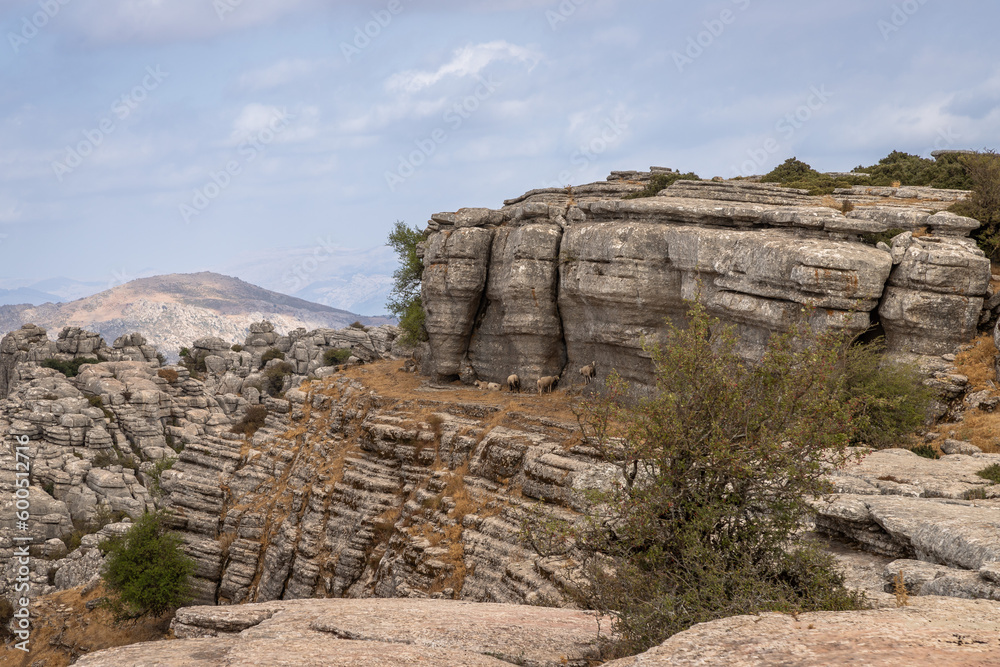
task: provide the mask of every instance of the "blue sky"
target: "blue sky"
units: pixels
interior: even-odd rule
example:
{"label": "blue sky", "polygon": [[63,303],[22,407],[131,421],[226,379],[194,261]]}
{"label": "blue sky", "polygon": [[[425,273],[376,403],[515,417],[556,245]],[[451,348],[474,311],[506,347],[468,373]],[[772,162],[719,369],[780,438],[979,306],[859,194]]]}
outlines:
{"label": "blue sky", "polygon": [[[303,282],[337,275],[342,280],[392,272],[391,252],[378,251],[395,219],[422,226],[432,213],[468,206],[495,206],[529,189],[602,180],[612,170],[668,166],[710,177],[764,172],[794,155],[822,170],[845,170],[875,161],[894,149],[925,155],[936,148],[997,148],[1000,134],[1000,6],[973,0],[844,0],[806,3],[787,0],[721,0],[714,2],[583,0],[385,0],[346,2],[307,0],[0,0],[0,288],[18,287],[61,275],[103,287],[142,275],[207,270],[233,273],[287,293],[302,293]],[[365,250],[363,262],[348,259]]]}

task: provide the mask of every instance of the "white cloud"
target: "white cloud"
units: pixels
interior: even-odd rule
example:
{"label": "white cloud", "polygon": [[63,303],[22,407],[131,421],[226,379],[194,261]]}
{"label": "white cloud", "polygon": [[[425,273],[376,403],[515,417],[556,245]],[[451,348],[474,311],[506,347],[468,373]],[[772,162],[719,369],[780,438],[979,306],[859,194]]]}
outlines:
{"label": "white cloud", "polygon": [[416,70],[409,70],[397,73],[390,77],[386,83],[386,88],[391,91],[415,93],[432,86],[446,78],[453,77],[458,78],[477,75],[494,61],[514,61],[529,64],[529,72],[540,61],[540,55],[529,48],[511,44],[503,40],[473,45],[469,45],[457,50],[450,61],[432,72]]}

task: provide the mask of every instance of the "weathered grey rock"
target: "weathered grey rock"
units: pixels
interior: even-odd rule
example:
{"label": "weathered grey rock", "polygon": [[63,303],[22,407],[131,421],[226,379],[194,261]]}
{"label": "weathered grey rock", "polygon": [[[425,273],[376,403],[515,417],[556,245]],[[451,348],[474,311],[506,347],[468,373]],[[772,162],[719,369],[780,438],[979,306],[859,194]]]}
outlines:
{"label": "weathered grey rock", "polygon": [[951,439],[946,439],[941,446],[941,450],[946,454],[953,454],[970,455],[981,454],[982,450],[978,447],[968,442]]}
{"label": "weathered grey rock", "polygon": [[791,667],[818,667],[822,665],[862,664],[873,667],[895,667],[899,665],[934,665],[942,667],[988,666],[1000,664],[997,654],[997,638],[1000,633],[1000,605],[990,601],[932,597],[911,598],[910,606],[857,612],[818,612],[794,615],[767,613],[756,616],[739,616],[700,624],[675,635],[659,646],[641,655],[605,663],[609,667],[689,667],[711,665],[746,667],[781,665]]}
{"label": "weathered grey rock", "polygon": [[982,599],[1000,601],[1000,587],[983,576],[977,571],[963,570],[921,561],[907,560],[896,560],[886,565],[883,576],[885,581],[884,588],[885,592],[894,592],[897,582],[897,577],[902,573],[902,580],[909,594],[925,596],[929,595],[969,599]]}

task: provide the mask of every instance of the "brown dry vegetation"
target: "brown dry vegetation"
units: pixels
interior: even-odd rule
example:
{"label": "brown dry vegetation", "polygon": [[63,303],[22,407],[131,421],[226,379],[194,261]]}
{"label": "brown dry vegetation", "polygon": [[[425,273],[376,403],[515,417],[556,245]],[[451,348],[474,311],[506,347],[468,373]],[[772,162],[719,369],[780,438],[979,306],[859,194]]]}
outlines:
{"label": "brown dry vegetation", "polygon": [[[938,450],[945,439],[952,437],[970,442],[979,447],[986,453],[1000,453],[1000,411],[991,413],[978,410],[966,410],[961,422],[950,425],[942,425],[938,429],[941,433],[940,437],[932,443]],[[958,372],[968,378],[972,392],[987,390],[994,395],[1000,395],[995,370],[995,363],[998,353],[991,335],[983,334],[973,342],[973,347],[956,355],[955,365]]]}
{"label": "brown dry vegetation", "polygon": [[172,634],[169,630],[170,615],[155,619],[144,619],[134,624],[116,627],[111,623],[112,613],[100,608],[88,610],[85,603],[107,595],[102,586],[82,596],[82,587],[62,591],[32,600],[32,627],[28,654],[9,646],[0,650],[0,665],[7,667],[28,667],[33,664],[48,667],[64,667],[71,664],[81,655],[103,649],[143,642],[172,638]]}

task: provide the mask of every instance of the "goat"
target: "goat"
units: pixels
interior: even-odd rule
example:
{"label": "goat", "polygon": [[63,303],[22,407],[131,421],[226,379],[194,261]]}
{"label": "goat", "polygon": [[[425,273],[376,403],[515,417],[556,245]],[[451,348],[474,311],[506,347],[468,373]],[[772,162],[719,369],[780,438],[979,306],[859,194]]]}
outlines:
{"label": "goat", "polygon": [[495,383],[491,382],[486,385],[486,389],[490,391],[500,392],[501,390],[501,386],[499,383]]}
{"label": "goat", "polygon": [[545,376],[539,378],[537,382],[538,393],[541,394],[545,392],[551,393],[557,383],[559,378],[556,376]]}
{"label": "goat", "polygon": [[591,361],[593,362],[589,365],[582,367],[579,372],[584,379],[586,384],[590,384],[594,380],[596,376],[596,361]]}
{"label": "goat", "polygon": [[478,380],[474,382],[474,386],[478,389],[483,390],[485,390],[487,386],[487,383]]}
{"label": "goat", "polygon": [[511,374],[507,379],[507,386],[509,391],[512,392],[516,391],[520,394],[520,380],[517,374]]}

